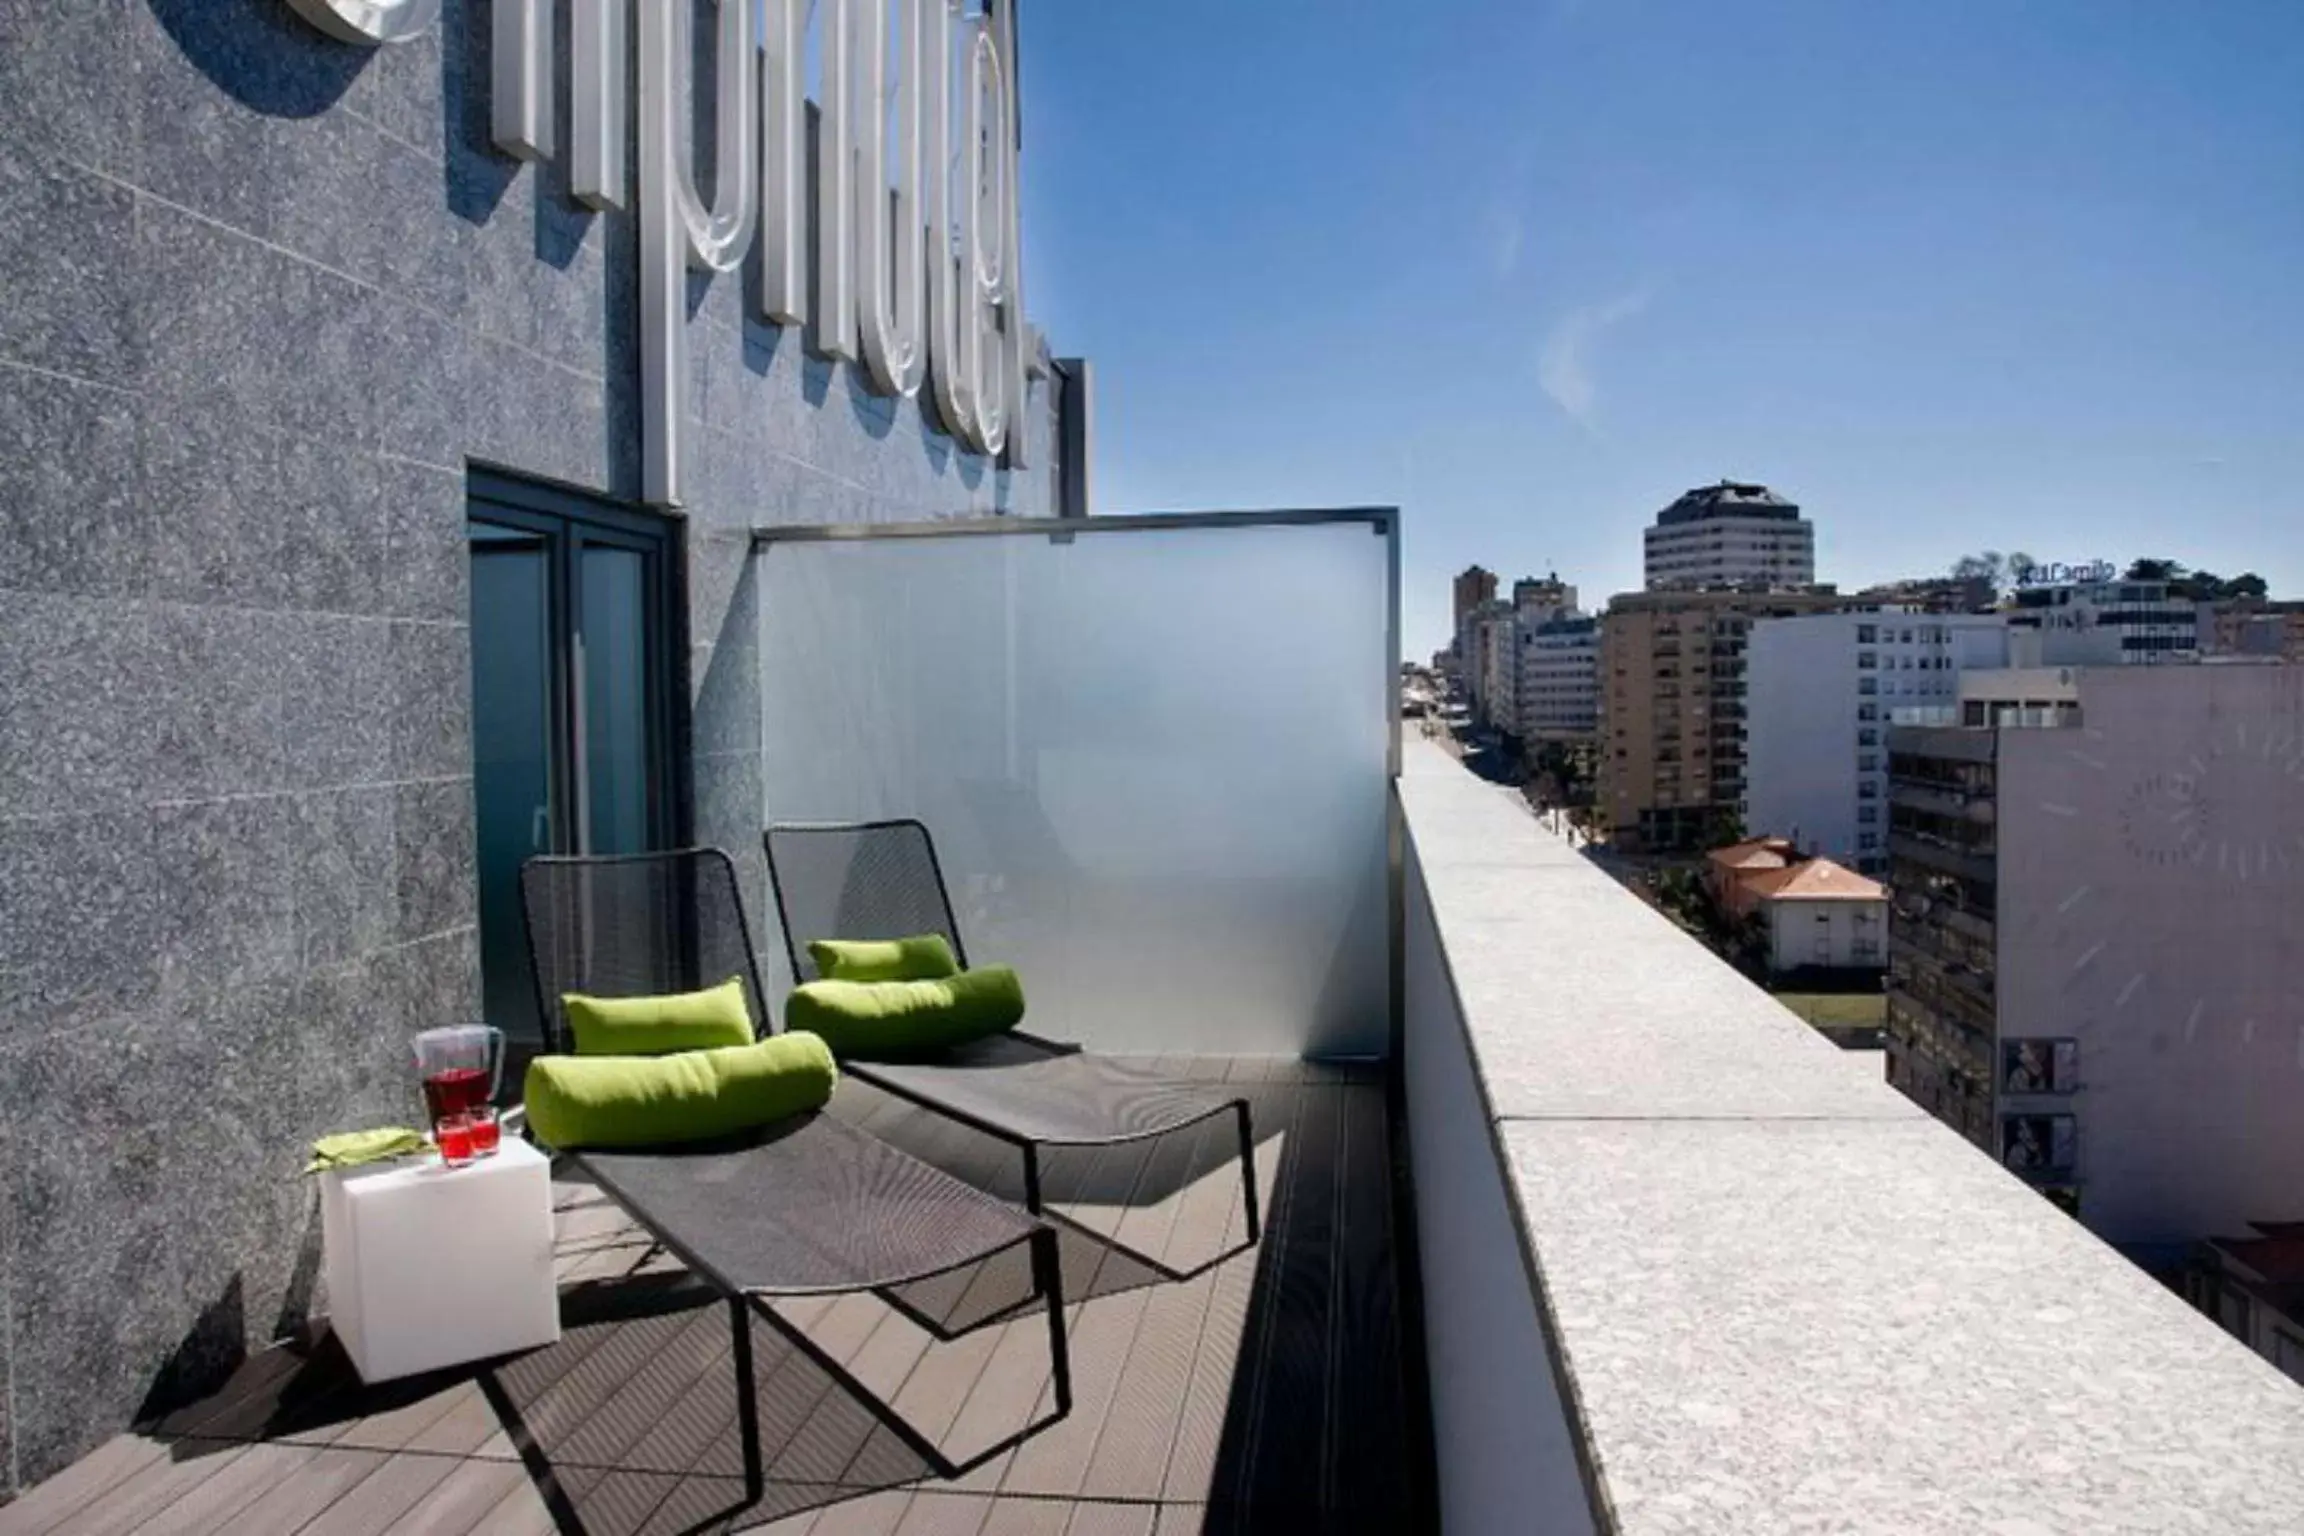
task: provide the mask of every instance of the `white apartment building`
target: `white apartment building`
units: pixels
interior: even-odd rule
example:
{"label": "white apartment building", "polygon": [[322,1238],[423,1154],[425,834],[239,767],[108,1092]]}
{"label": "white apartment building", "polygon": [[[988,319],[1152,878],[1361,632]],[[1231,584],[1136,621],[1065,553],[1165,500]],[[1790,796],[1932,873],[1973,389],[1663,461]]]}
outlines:
{"label": "white apartment building", "polygon": [[1517,734],[1517,691],[1516,616],[1509,602],[1488,600],[1466,614],[1462,622],[1465,675],[1475,720],[1511,734]]}
{"label": "white apartment building", "polygon": [[1534,624],[1522,623],[1519,633],[1518,714],[1524,741],[1588,740],[1596,736],[1599,701],[1599,624],[1596,618],[1568,613]]}
{"label": "white apartment building", "polygon": [[1887,728],[1900,712],[1952,710],[1962,670],[2007,665],[2007,629],[2002,615],[1926,614],[1905,608],[1761,619],[1751,627],[1747,657],[1747,761],[1743,821],[1750,836],[1784,836],[1806,853],[1830,857],[1862,873],[1876,875],[1887,869]]}
{"label": "white apartment building", "polygon": [[2304,668],[2271,666],[2101,667],[1972,675],[1963,682],[1960,713],[1978,725],[1900,726],[1892,733],[1889,1081],[2071,1207],[2100,1237],[2135,1250],[2169,1249],[2304,1217],[2304,1023],[2295,962],[2304,882]]}
{"label": "white apartment building", "polygon": [[2038,632],[2040,650],[2030,651],[2027,637],[2019,635],[2013,655],[2020,665],[2128,665],[2194,661],[2199,658],[2202,611],[2204,605],[2172,591],[2167,581],[2107,581],[2023,586],[2015,593],[2008,621],[2016,630]]}
{"label": "white apartment building", "polygon": [[1717,485],[1692,488],[1659,513],[1644,535],[1644,581],[1649,590],[1682,587],[1746,587],[1781,588],[1811,585],[1815,580],[1814,531],[1797,506],[1762,485],[1722,481]]}

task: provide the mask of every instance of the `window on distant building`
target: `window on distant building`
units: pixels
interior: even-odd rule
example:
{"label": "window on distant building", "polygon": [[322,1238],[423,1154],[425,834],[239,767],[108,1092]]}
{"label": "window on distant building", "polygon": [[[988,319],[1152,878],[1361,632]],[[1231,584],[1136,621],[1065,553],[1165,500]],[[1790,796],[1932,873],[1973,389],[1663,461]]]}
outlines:
{"label": "window on distant building", "polygon": [[1857,627],[1857,640],[1859,644],[1869,645],[1876,642],[1877,634],[1877,626],[1872,624],[1862,624]]}
{"label": "window on distant building", "polygon": [[1858,820],[1860,824],[1877,825],[1879,818],[1879,807],[1875,805],[1866,805],[1858,807]]}
{"label": "window on distant building", "polygon": [[[1877,832],[1863,832],[1858,835],[1858,846],[1860,850],[1869,851],[1878,849],[1879,839]],[[1859,921],[1868,921],[1860,915]]]}
{"label": "window on distant building", "polygon": [[1877,669],[1877,653],[1870,651],[1859,651],[1857,658],[1857,668],[1866,671]]}
{"label": "window on distant building", "polygon": [[[1860,721],[1870,722],[1878,720],[1878,706],[1874,704],[1860,704],[1858,711],[1858,717]],[[1974,723],[1982,724],[1980,719]]]}
{"label": "window on distant building", "polygon": [[1877,679],[1867,677],[1859,680],[1859,693],[1868,696],[1877,694],[1878,690]]}

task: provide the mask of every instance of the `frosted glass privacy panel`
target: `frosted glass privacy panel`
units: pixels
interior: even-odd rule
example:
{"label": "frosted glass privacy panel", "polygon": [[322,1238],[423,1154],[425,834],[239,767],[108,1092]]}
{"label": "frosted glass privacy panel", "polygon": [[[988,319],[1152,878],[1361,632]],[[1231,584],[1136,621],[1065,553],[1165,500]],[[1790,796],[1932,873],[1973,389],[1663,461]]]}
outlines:
{"label": "frosted glass privacy panel", "polygon": [[1025,983],[1030,1029],[1106,1052],[1382,1054],[1389,1040],[1386,827],[1392,674],[1388,542],[1376,523],[1357,522],[779,541],[758,550],[765,822],[919,818],[932,830],[970,961],[1014,964]]}

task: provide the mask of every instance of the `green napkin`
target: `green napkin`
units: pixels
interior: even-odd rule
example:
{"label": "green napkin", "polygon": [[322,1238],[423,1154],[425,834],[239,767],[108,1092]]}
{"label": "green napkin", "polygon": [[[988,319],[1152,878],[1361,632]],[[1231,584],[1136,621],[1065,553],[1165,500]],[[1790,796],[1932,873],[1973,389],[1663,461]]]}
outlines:
{"label": "green napkin", "polygon": [[313,1160],[302,1170],[307,1174],[347,1168],[416,1154],[426,1150],[427,1140],[421,1132],[411,1128],[394,1126],[324,1136],[312,1144]]}

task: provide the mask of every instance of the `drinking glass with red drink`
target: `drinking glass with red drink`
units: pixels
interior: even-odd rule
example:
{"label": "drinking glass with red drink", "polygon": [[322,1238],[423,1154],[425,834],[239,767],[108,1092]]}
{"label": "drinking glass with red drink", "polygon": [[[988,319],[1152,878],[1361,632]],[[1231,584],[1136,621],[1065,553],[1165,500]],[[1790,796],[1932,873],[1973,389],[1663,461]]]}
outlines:
{"label": "drinking glass with red drink", "polygon": [[475,1154],[472,1122],[469,1116],[457,1113],[438,1122],[435,1132],[443,1164],[451,1168],[463,1167],[473,1161]]}
{"label": "drinking glass with red drink", "polygon": [[493,1105],[483,1104],[471,1112],[466,1118],[469,1122],[473,1153],[478,1159],[495,1156],[500,1146],[500,1125],[498,1113]]}

